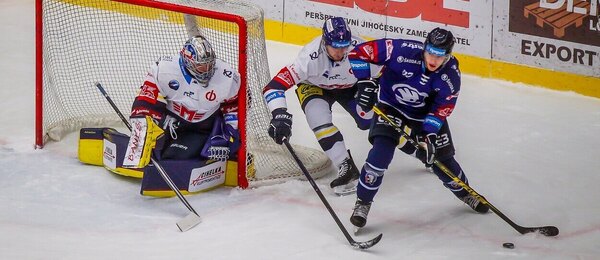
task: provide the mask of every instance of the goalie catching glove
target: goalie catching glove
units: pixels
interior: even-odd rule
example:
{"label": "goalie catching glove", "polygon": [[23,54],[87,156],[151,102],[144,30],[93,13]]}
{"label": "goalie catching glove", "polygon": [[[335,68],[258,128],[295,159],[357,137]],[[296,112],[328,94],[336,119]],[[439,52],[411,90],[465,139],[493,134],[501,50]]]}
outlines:
{"label": "goalie catching glove", "polygon": [[132,130],[131,134],[123,162],[123,167],[128,168],[142,168],[149,164],[151,157],[152,151],[156,146],[157,140],[163,135],[164,131],[152,120],[150,116],[143,116],[139,117],[131,117],[130,120]]}

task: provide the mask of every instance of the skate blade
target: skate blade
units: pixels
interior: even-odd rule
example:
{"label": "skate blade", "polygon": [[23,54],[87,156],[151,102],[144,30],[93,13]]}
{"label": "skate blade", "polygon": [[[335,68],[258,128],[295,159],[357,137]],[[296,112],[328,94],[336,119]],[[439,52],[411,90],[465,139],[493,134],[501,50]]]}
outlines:
{"label": "skate blade", "polygon": [[333,192],[338,196],[345,196],[353,194],[355,194],[355,193],[357,189],[358,180],[355,180],[345,185],[339,186],[333,188]]}

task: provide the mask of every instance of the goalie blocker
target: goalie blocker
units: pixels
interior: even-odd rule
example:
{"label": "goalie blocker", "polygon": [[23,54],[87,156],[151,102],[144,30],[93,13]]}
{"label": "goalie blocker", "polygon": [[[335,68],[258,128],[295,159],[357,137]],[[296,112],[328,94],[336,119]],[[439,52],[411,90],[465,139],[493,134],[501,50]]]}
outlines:
{"label": "goalie blocker", "polygon": [[[123,168],[124,157],[130,137],[112,128],[104,128],[82,128],[80,132],[78,158],[81,162],[93,165],[102,166],[114,173],[124,176],[142,178],[141,194],[146,196],[165,197],[175,196],[175,194],[160,176],[157,169],[151,164],[142,168]],[[237,186],[237,162],[235,158],[227,161],[216,161],[201,157],[197,159],[179,160],[157,159],[178,188],[182,194],[191,194],[209,190],[222,185],[229,186]],[[156,147],[161,147],[160,140]]]}

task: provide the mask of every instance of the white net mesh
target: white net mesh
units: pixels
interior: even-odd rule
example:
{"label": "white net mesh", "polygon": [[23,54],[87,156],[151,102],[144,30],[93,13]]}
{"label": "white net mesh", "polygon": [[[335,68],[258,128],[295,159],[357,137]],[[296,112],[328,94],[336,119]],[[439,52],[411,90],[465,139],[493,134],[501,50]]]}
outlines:
{"label": "white net mesh", "polygon": [[[116,125],[121,121],[94,86],[94,82],[101,82],[122,113],[128,114],[137,91],[150,64],[160,56],[178,53],[187,38],[190,29],[197,30],[211,42],[219,58],[239,69],[243,64],[247,65],[247,84],[245,97],[241,92],[239,97],[245,99],[246,115],[240,115],[241,121],[245,119],[247,161],[243,170],[251,185],[281,181],[290,178],[303,176],[284,146],[275,144],[267,134],[270,116],[262,95],[262,89],[270,79],[265,47],[262,9],[247,2],[203,0],[199,1],[171,0],[163,2],[140,0],[115,1],[101,0],[42,0],[43,50],[43,119],[41,124],[44,141],[61,139],[64,134],[86,127]],[[331,164],[322,151],[296,145],[295,150],[313,177],[317,178],[331,172]],[[241,49],[239,42],[241,30],[236,23],[226,21],[219,17],[223,14],[242,16],[247,25],[247,49]],[[196,10],[208,10],[221,12],[215,15],[210,12],[192,12],[190,6]],[[240,51],[247,54],[246,60],[240,60]],[[189,16],[184,13],[203,14],[196,16]],[[183,17],[187,17],[187,28]]]}

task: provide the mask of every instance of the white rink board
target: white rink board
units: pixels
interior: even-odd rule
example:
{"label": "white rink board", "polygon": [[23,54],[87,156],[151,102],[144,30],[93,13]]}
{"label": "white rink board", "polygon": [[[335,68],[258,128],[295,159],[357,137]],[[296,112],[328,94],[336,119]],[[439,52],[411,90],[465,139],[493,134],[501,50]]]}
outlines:
{"label": "white rink board", "polygon": [[[346,18],[355,34],[372,38],[406,38],[420,41],[424,39],[423,35],[435,27],[442,26],[449,28],[454,33],[458,40],[454,50],[458,53],[485,59],[494,60],[587,76],[600,77],[600,44],[596,45],[584,44],[571,41],[511,32],[509,30],[509,18],[523,16],[523,11],[510,14],[509,5],[518,3],[546,2],[550,0],[483,0],[475,1],[453,0],[436,0],[424,1],[418,0],[392,1],[325,0],[300,1],[280,0],[273,2],[269,0],[253,0],[252,2],[265,9],[266,18],[287,23],[317,28],[321,27],[327,16],[340,16]],[[591,3],[587,10],[589,16],[584,18],[584,27],[589,27],[590,37],[600,38],[600,19],[590,14],[593,7],[598,8],[600,0],[590,0],[598,2]],[[542,57],[537,49],[539,44],[544,44],[544,51],[552,51],[552,47],[562,52]],[[573,1],[578,2],[583,0],[556,0],[567,5]],[[387,5],[387,11],[376,5]],[[529,30],[547,30],[547,28],[533,28]],[[535,18],[529,17],[534,26],[536,22]]]}
{"label": "white rink board", "polygon": [[[423,6],[420,0],[408,0],[404,2],[388,2],[387,13],[391,13],[395,15],[383,15],[386,11],[372,3],[362,4],[357,2],[350,6],[355,1],[340,0],[336,1],[326,0],[324,1],[284,1],[284,22],[318,28],[322,27],[324,20],[329,16],[340,16],[347,19],[354,33],[363,36],[374,38],[406,38],[420,41],[424,40],[424,35],[434,28],[447,24],[457,38],[457,43],[455,50],[460,53],[488,59],[491,57],[491,28],[492,0],[469,1],[451,0],[437,0],[444,6]],[[264,8],[266,13],[268,8],[273,13],[273,3],[268,0],[257,0],[253,2]]]}

